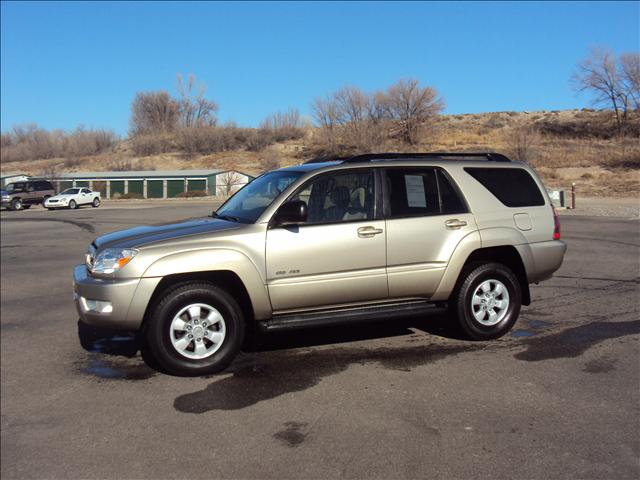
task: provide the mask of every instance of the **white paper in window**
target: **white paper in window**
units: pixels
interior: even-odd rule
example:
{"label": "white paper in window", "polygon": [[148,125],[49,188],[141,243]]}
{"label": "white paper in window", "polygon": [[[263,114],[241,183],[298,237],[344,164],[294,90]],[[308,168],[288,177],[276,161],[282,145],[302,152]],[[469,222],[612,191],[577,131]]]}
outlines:
{"label": "white paper in window", "polygon": [[405,180],[407,195],[407,203],[409,207],[419,207],[426,208],[426,198],[423,180],[422,176],[418,175],[405,175]]}

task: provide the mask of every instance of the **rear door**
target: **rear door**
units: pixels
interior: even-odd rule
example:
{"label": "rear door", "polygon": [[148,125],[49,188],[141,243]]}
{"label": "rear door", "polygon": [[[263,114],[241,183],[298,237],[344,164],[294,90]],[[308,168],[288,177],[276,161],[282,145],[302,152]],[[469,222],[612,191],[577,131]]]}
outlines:
{"label": "rear door", "polygon": [[387,265],[389,298],[414,297],[430,297],[435,291],[443,275],[450,258],[461,239],[477,229],[474,217],[469,210],[458,188],[443,169],[434,167],[395,167],[385,169],[383,174],[385,197],[385,210],[387,237]]}
{"label": "rear door", "polygon": [[307,203],[308,217],[305,223],[295,226],[271,228],[267,231],[266,258],[268,290],[274,312],[280,311],[332,306],[386,299],[388,295],[386,271],[385,223],[375,208],[375,197],[376,193],[374,172],[371,168],[325,173],[308,181],[289,201],[303,201]]}

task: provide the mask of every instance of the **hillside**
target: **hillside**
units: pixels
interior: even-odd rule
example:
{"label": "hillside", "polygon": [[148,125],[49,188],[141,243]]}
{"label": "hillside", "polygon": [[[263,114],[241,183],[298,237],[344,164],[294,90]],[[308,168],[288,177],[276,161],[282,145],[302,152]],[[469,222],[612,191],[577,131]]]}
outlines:
{"label": "hillside", "polygon": [[[580,193],[593,196],[637,196],[640,192],[640,142],[637,134],[620,137],[611,134],[611,113],[591,110],[571,110],[567,111],[505,112],[440,116],[432,125],[422,127],[419,144],[412,147],[412,151],[498,151],[527,161],[537,169],[549,187],[568,189],[574,181]],[[176,151],[147,156],[135,156],[130,140],[122,141],[105,154],[75,158],[54,158],[43,160],[5,161],[4,156],[0,166],[3,173],[20,171],[33,175],[49,175],[55,172],[168,169],[231,168],[251,174],[261,173],[266,166],[299,164],[313,157],[321,132],[316,128],[306,128],[303,138],[273,144],[259,151],[239,150],[220,152],[207,155],[189,155]],[[390,140],[375,149],[379,151],[408,150]],[[640,128],[637,116],[632,122]]]}

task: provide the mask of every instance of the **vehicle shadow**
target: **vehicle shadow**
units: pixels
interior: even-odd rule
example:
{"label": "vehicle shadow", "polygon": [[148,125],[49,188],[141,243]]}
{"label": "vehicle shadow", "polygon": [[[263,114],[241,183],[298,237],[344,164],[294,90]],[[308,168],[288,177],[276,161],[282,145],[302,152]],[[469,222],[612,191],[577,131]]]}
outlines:
{"label": "vehicle shadow", "polygon": [[[444,338],[460,340],[464,338],[447,314],[445,309],[435,307],[433,311],[419,317],[404,319],[393,319],[325,327],[321,327],[284,332],[261,333],[255,330],[248,333],[243,349],[247,353],[254,353],[355,342],[359,341],[415,335],[416,331]],[[78,338],[83,349],[91,354],[90,361],[95,364],[100,358],[113,360],[107,366],[112,370],[122,370],[121,366],[132,367],[131,360],[140,353],[146,366],[157,372],[162,372],[160,366],[145,353],[140,336],[135,333],[88,325],[78,319]],[[109,370],[108,374],[109,378],[127,378],[126,373],[119,375]],[[101,369],[90,367],[88,372],[100,375]],[[137,378],[142,373],[137,372]]]}

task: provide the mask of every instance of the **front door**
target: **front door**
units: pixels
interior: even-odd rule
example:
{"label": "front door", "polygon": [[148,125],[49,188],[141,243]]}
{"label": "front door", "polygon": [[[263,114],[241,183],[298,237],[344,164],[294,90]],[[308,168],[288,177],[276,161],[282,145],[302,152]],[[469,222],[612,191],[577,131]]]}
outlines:
{"label": "front door", "polygon": [[372,300],[385,300],[388,296],[386,272],[386,245],[384,220],[378,219],[376,210],[374,172],[370,169],[356,169],[328,174],[322,174],[306,183],[289,201],[304,201],[307,205],[308,217],[305,223],[295,226],[271,228],[267,232],[266,259],[268,289],[273,309],[276,312],[314,307],[326,307],[365,302]]}

